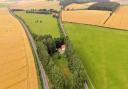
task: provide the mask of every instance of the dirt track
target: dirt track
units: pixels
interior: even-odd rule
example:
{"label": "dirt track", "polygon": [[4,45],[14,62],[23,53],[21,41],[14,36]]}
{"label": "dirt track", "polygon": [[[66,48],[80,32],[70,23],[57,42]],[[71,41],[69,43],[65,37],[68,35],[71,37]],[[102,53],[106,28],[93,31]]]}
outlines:
{"label": "dirt track", "polygon": [[18,21],[13,17],[11,15],[6,8],[1,8],[0,11],[0,30],[0,66],[0,89],[38,89],[38,83],[36,71],[34,60],[34,58],[32,54],[31,48],[29,44],[29,42],[23,28],[22,27]]}

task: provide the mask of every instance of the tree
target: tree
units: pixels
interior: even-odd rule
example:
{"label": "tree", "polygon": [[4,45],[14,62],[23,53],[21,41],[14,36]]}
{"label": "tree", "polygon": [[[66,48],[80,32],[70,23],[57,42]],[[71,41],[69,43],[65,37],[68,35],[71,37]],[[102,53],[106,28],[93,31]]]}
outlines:
{"label": "tree", "polygon": [[65,89],[65,81],[63,75],[60,71],[58,67],[56,66],[52,60],[50,60],[47,67],[47,72],[49,76],[49,78],[53,85],[53,89]]}
{"label": "tree", "polygon": [[86,80],[86,72],[84,67],[79,58],[75,53],[73,49],[72,45],[68,37],[65,39],[65,42],[67,46],[66,51],[66,55],[68,59],[68,65],[70,69],[74,76],[73,87],[73,89],[84,89],[84,84]]}
{"label": "tree", "polygon": [[44,66],[45,67],[46,67],[49,61],[49,57],[50,58],[48,53],[46,49],[46,46],[42,43],[44,42],[37,41],[37,50],[39,57],[41,61]]}

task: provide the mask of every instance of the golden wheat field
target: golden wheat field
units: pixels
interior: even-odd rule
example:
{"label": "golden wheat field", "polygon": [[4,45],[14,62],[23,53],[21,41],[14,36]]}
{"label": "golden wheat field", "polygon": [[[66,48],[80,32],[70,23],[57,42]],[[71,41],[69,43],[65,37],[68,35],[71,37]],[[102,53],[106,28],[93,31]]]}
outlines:
{"label": "golden wheat field", "polygon": [[110,27],[122,29],[127,29],[128,31],[128,6],[120,6],[113,14],[110,18],[105,25],[105,26]]}
{"label": "golden wheat field", "polygon": [[81,9],[85,9],[92,5],[96,3],[97,2],[90,2],[88,3],[80,3],[82,4],[77,3],[73,3],[65,7],[65,10],[72,10]]}
{"label": "golden wheat field", "polygon": [[4,8],[1,8],[0,11],[0,72],[0,89],[38,89],[38,83],[36,70],[34,61],[34,57],[33,57],[31,48],[29,44],[29,42],[26,35],[24,30],[18,21],[9,13],[8,9]]}
{"label": "golden wheat field", "polygon": [[62,11],[62,15],[61,13],[62,17],[62,21],[67,22],[81,23],[88,24],[98,25],[102,25],[110,15],[111,13],[111,11],[105,11],[91,10],[78,10],[74,11]]}
{"label": "golden wheat field", "polygon": [[26,9],[24,10],[29,9],[58,9],[56,10],[60,9],[60,6],[58,1],[20,1],[15,3],[14,3],[10,5],[10,8],[13,9]]}

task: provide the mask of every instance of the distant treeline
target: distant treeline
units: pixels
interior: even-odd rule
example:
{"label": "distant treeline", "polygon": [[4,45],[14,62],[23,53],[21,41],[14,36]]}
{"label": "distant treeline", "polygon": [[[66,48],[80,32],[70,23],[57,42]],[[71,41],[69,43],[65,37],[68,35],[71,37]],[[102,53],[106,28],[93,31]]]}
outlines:
{"label": "distant treeline", "polygon": [[110,11],[114,11],[121,5],[119,3],[115,2],[99,2],[97,3],[92,5],[87,9],[92,10],[103,10]]}
{"label": "distant treeline", "polygon": [[23,9],[11,9],[11,11],[26,11]]}
{"label": "distant treeline", "polygon": [[26,10],[26,13],[32,13],[45,14],[50,14],[50,10],[44,9],[38,9],[40,10],[33,9],[29,9],[31,10]]}

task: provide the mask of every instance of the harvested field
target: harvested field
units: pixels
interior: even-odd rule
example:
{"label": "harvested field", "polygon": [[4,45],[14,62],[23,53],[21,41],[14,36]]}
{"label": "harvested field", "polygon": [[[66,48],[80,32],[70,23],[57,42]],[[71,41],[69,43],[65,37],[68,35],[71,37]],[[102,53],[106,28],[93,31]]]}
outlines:
{"label": "harvested field", "polygon": [[56,10],[60,9],[59,2],[55,1],[21,1],[14,3],[10,5],[10,8],[13,9],[58,9]]}
{"label": "harvested field", "polygon": [[9,9],[3,8],[1,8],[0,11],[0,31],[0,72],[0,89],[38,89],[38,83],[36,70],[34,61],[34,57],[33,57],[30,45],[24,30],[18,21],[13,17],[11,15],[8,10]]}
{"label": "harvested field", "polygon": [[128,6],[120,6],[113,14],[110,19],[109,19],[105,25],[105,26],[110,27],[122,29],[127,29],[128,31]]}
{"label": "harvested field", "polygon": [[[128,6],[126,5],[122,6],[124,5],[121,6],[111,15],[112,12],[108,11],[91,10],[84,10],[68,11],[63,11],[62,14],[62,21],[67,22],[81,23],[86,24],[98,25],[99,26],[107,27],[119,29],[123,29],[128,30]],[[112,15],[111,16],[111,17],[108,16]]]}
{"label": "harvested field", "polygon": [[92,5],[96,3],[97,2],[91,2],[89,3],[83,3],[79,4],[77,3],[73,3],[65,7],[65,10],[72,10],[81,9],[85,9]]}
{"label": "harvested field", "polygon": [[110,16],[111,12],[112,11],[105,11],[91,10],[77,10],[75,11],[62,11],[62,21],[67,22],[82,23],[87,24],[100,25],[104,24],[104,23],[109,16]]}

